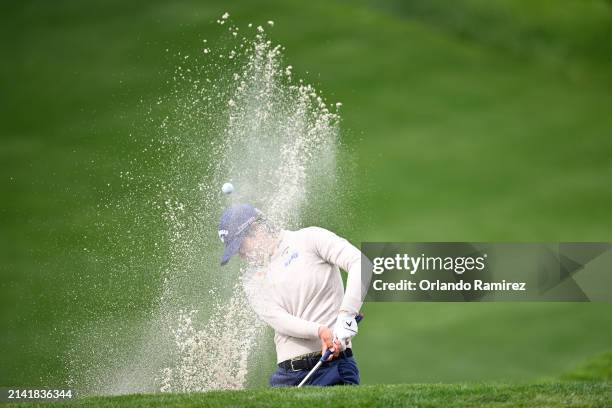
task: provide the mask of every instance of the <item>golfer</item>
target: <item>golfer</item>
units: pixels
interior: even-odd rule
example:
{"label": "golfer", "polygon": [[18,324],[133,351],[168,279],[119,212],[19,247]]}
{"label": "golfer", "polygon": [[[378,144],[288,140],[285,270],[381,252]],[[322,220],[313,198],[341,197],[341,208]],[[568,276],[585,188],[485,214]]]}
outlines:
{"label": "golfer", "polygon": [[[220,221],[219,236],[225,246],[220,265],[225,265],[236,253],[250,265],[245,285],[246,292],[253,309],[261,319],[274,329],[278,368],[270,378],[270,385],[274,387],[297,386],[315,365],[327,349],[333,350],[333,354],[309,380],[308,385],[325,386],[347,384],[360,384],[359,371],[352,352],[351,339],[358,331],[356,317],[362,304],[361,275],[361,252],[346,240],[325,229],[314,227],[305,228],[297,231],[278,230],[266,220],[259,210],[248,204],[235,204],[224,210]],[[339,268],[348,272],[347,285],[345,292]]]}

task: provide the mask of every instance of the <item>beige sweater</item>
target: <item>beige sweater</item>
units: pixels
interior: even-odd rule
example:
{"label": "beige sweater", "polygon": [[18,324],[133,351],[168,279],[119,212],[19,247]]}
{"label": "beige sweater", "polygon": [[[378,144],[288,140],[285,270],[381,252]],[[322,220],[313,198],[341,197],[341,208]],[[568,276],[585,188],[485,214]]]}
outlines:
{"label": "beige sweater", "polygon": [[[245,289],[250,302],[258,316],[275,330],[275,342],[278,362],[321,349],[318,333],[319,326],[328,326],[332,329],[339,311],[344,310],[357,315],[362,304],[361,261],[361,252],[346,240],[325,229],[314,227],[310,227],[295,231],[282,230],[277,248],[267,267],[245,278]],[[348,272],[347,287],[345,293],[339,268]]]}

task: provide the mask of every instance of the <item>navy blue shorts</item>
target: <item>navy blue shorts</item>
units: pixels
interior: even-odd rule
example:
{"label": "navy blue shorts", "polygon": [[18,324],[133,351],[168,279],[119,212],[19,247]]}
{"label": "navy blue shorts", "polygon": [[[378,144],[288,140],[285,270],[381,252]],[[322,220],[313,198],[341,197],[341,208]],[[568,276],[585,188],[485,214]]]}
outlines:
{"label": "navy blue shorts", "polygon": [[[305,385],[322,386],[345,385],[358,385],[360,381],[359,372],[356,362],[352,356],[347,358],[339,358],[327,363],[323,364]],[[275,387],[280,387],[297,386],[309,372],[309,370],[303,370],[299,371],[287,370],[279,367],[272,375],[269,382],[270,386]]]}

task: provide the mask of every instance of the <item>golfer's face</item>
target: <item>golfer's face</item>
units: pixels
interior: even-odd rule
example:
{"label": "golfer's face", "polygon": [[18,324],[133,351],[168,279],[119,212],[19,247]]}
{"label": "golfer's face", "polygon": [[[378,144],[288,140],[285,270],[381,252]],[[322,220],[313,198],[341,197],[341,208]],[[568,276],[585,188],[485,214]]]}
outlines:
{"label": "golfer's face", "polygon": [[239,256],[244,260],[248,262],[255,262],[257,257],[256,242],[253,236],[249,235],[244,238],[239,250]]}
{"label": "golfer's face", "polygon": [[260,241],[256,235],[257,234],[248,234],[244,239],[239,250],[239,256],[244,260],[249,263],[256,263],[261,262],[264,258],[265,254],[263,248],[261,248]]}

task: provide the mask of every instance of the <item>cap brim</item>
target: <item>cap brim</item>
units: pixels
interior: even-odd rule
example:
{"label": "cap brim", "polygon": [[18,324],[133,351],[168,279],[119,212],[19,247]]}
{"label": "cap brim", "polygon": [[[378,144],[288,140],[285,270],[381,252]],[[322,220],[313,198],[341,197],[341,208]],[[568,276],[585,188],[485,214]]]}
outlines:
{"label": "cap brim", "polygon": [[220,264],[222,266],[228,263],[231,257],[235,255],[238,252],[243,240],[244,236],[238,236],[231,241],[226,244],[221,260]]}

